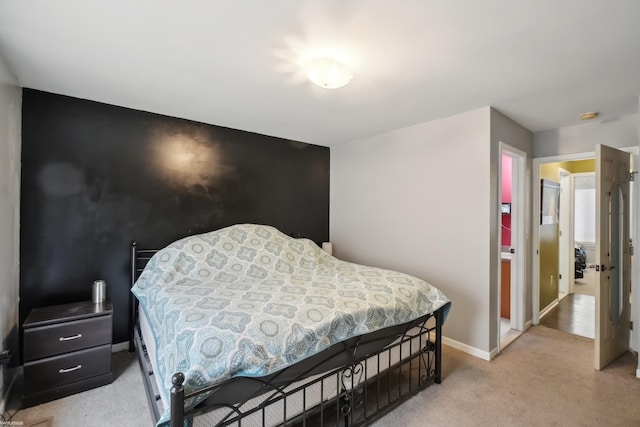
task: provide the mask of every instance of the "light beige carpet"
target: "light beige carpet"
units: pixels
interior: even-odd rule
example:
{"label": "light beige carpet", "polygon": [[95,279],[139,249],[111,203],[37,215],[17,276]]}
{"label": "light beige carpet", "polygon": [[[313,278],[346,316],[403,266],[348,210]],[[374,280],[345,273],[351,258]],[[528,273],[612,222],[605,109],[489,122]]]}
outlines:
{"label": "light beige carpet", "polygon": [[111,384],[22,410],[16,413],[11,421],[18,422],[23,422],[25,426],[41,427],[40,421],[47,418],[52,418],[52,423],[41,425],[48,427],[90,427],[131,426],[141,427],[152,426],[151,416],[149,411],[139,366],[135,353],[124,351],[113,354],[113,365],[114,380]]}
{"label": "light beige carpet", "polygon": [[[635,379],[636,359],[630,352],[601,372],[595,371],[592,366],[593,342],[542,326],[535,326],[523,334],[491,362],[483,361],[444,345],[443,371],[444,377],[441,385],[435,384],[418,394],[375,423],[377,427],[386,426],[419,427],[428,426],[640,426],[640,379]],[[28,423],[52,417],[54,427],[87,426],[152,426],[141,376],[135,355],[121,352],[114,354],[114,370],[116,377],[112,384],[18,412],[12,420]]]}
{"label": "light beige carpet", "polygon": [[640,379],[634,378],[638,359],[629,352],[601,372],[593,370],[593,341],[542,326],[535,326],[523,334],[491,362],[483,361],[451,348],[445,347],[443,363],[444,377],[441,385],[430,386],[374,425],[381,426],[535,426],[640,426]]}

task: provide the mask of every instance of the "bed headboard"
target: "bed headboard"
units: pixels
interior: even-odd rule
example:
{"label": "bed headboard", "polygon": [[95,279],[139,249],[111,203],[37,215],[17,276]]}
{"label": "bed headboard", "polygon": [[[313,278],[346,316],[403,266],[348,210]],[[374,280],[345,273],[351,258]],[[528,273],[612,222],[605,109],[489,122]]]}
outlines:
{"label": "bed headboard", "polygon": [[137,242],[133,241],[131,244],[131,280],[130,287],[132,287],[142,271],[143,271],[148,262],[159,249],[138,249]]}
{"label": "bed headboard", "polygon": [[[136,241],[133,241],[130,246],[130,263],[131,267],[130,276],[130,289],[131,289],[149,261],[159,249],[139,249]],[[134,335],[134,329],[137,323],[138,303],[133,293],[129,292],[130,304],[130,324],[129,347],[129,352],[134,352],[134,343],[133,339]]]}

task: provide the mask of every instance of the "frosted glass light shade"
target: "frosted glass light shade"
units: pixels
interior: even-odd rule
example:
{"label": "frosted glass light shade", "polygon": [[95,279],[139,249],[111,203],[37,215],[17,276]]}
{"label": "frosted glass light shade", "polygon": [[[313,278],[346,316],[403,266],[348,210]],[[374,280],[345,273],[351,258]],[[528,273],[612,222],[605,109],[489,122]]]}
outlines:
{"label": "frosted glass light shade", "polygon": [[331,89],[342,87],[349,83],[353,76],[352,71],[345,65],[332,58],[324,57],[312,60],[307,65],[306,69],[308,78],[317,85],[324,88]]}

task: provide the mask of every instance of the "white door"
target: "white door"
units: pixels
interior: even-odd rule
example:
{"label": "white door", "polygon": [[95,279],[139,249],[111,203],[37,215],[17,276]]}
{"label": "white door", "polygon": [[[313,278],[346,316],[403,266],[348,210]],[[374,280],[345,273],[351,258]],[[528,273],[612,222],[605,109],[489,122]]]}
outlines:
{"label": "white door", "polygon": [[629,206],[630,156],[631,154],[598,144],[596,150],[596,316],[594,366],[598,371],[629,349],[630,291],[630,281]]}

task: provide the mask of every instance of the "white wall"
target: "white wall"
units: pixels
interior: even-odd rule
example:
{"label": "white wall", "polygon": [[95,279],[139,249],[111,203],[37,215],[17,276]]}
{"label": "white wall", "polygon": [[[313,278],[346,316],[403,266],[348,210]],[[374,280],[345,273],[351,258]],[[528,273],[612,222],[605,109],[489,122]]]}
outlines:
{"label": "white wall", "polygon": [[350,261],[403,271],[424,279],[441,289],[454,303],[443,330],[444,335],[483,357],[489,354],[490,314],[490,210],[491,192],[490,107],[397,130],[389,133],[335,146],[331,148],[331,193],[330,232],[336,256]]}
{"label": "white wall", "polygon": [[[1,349],[10,348],[16,357],[18,351],[17,334],[18,311],[19,291],[19,201],[20,179],[21,115],[21,108],[22,92],[3,60],[0,57],[0,331]],[[5,389],[13,375],[13,370],[6,373],[3,368],[0,372],[0,411],[4,405]],[[4,342],[10,333],[12,334],[9,342]]]}
{"label": "white wall", "polygon": [[[486,249],[490,252],[490,288],[489,345],[492,353],[498,347],[499,333],[498,322],[499,310],[497,305],[499,292],[500,258],[498,250],[499,246],[499,230],[501,226],[500,200],[498,200],[501,181],[499,174],[500,151],[499,144],[502,142],[525,153],[527,157],[527,164],[525,172],[526,177],[531,177],[531,161],[533,154],[533,136],[531,132],[509,118],[492,108],[490,119],[491,160],[490,165],[491,196],[490,207],[490,247]],[[525,209],[525,240],[521,246],[525,248],[524,259],[524,265],[518,266],[524,270],[525,281],[524,286],[525,311],[524,316],[525,322],[531,319],[532,314],[531,303],[531,252],[530,248],[531,224],[531,217],[528,213],[531,209]],[[530,183],[526,182],[525,187],[525,203],[531,207],[531,190]]]}
{"label": "white wall", "polygon": [[575,187],[574,192],[575,203],[574,214],[574,238],[576,242],[583,242],[596,243],[596,217],[595,219],[596,205],[595,174],[589,175],[580,175],[574,177],[574,183]]}

